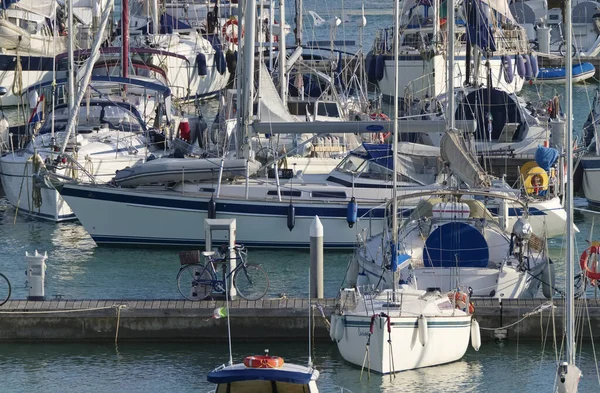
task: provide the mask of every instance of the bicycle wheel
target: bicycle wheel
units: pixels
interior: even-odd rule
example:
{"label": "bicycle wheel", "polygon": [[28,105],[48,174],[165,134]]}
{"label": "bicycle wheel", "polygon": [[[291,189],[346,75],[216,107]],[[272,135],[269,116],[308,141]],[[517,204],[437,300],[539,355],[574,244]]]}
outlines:
{"label": "bicycle wheel", "polygon": [[5,304],[9,299],[11,295],[11,285],[8,279],[4,274],[0,273],[0,306]]}
{"label": "bicycle wheel", "polygon": [[189,300],[203,300],[211,294],[213,285],[213,278],[209,270],[203,264],[190,264],[181,268],[177,276],[177,286],[182,296]]}
{"label": "bicycle wheel", "polygon": [[233,278],[233,284],[239,296],[247,300],[257,300],[263,297],[267,293],[269,286],[269,278],[265,271],[258,265],[247,264],[247,265],[236,272]]}

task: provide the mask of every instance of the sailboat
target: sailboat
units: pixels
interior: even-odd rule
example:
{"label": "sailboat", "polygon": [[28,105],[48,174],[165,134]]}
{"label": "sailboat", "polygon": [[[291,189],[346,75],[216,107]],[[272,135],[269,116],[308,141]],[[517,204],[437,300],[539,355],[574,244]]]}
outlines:
{"label": "sailboat", "polygon": [[[575,363],[576,348],[575,335],[575,292],[574,265],[575,259],[574,252],[575,234],[571,225],[567,225],[566,237],[566,299],[565,303],[566,345],[566,359],[558,365],[557,374],[558,393],[577,393],[579,383],[582,373]],[[573,134],[572,101],[572,75],[567,73],[565,85],[565,95],[567,128],[565,145],[567,173],[566,191],[565,195],[566,201],[565,206],[567,213],[567,223],[573,223],[573,161],[572,140]],[[567,70],[572,68],[572,26],[568,22],[565,27],[566,48],[565,63]],[[565,12],[566,20],[571,21],[571,0],[565,0]]]}
{"label": "sailboat", "polygon": [[[354,364],[384,374],[447,363],[460,359],[466,352],[471,335],[474,346],[478,350],[480,344],[478,324],[472,317],[467,295],[460,292],[452,292],[447,296],[436,289],[420,290],[411,288],[407,285],[398,285],[398,280],[394,279],[393,289],[370,293],[358,288],[345,289],[341,292],[345,295],[339,313],[332,316],[332,337],[337,343],[338,348],[343,358]],[[398,223],[396,187],[394,187],[392,224],[393,230],[392,235],[393,271],[397,273],[398,259]],[[398,31],[399,0],[395,4],[395,35]],[[394,113],[398,114],[398,84],[395,83]],[[398,140],[398,120],[397,114],[394,118],[394,141]],[[454,58],[452,43],[449,49],[449,63],[452,70]],[[398,73],[398,61],[396,56],[396,82]],[[394,153],[394,169],[398,158]],[[452,6],[449,14],[453,17],[454,11]],[[397,39],[395,45],[395,54],[398,50]],[[452,131],[454,125],[452,120],[449,125]],[[394,143],[394,151],[397,151],[397,143]],[[450,89],[453,83],[449,81]]]}

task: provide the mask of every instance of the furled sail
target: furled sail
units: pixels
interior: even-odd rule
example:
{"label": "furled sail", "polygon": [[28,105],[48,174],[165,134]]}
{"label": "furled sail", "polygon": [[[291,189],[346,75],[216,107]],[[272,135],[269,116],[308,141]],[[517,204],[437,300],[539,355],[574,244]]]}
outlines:
{"label": "furled sail", "polygon": [[458,132],[454,131],[447,131],[442,138],[440,145],[440,151],[443,161],[448,164],[450,169],[454,175],[469,186],[479,188],[487,188],[491,187],[491,182],[488,176],[476,159],[471,153],[465,144],[464,140]]}

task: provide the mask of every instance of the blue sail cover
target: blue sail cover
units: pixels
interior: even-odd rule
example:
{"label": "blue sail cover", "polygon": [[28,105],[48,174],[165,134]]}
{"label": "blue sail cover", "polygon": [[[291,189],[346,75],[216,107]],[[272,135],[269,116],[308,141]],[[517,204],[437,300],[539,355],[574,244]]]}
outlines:
{"label": "blue sail cover", "polygon": [[393,169],[393,153],[391,144],[373,144],[363,143],[362,145],[365,150],[364,152],[359,150],[357,151],[353,151],[351,154],[358,156],[367,160],[378,164],[391,170]]}
{"label": "blue sail cover", "polygon": [[481,0],[468,0],[465,4],[467,8],[467,41],[470,45],[478,47],[485,51],[496,52],[496,44],[488,17],[490,10],[488,5]]}
{"label": "blue sail cover", "polygon": [[11,5],[18,2],[20,0],[2,0],[2,9],[8,9],[10,6]]}
{"label": "blue sail cover", "polygon": [[538,166],[547,171],[552,167],[557,160],[560,154],[555,148],[549,148],[541,146],[538,147],[535,154],[535,160]]}
{"label": "blue sail cover", "polygon": [[476,228],[463,222],[451,222],[442,225],[434,230],[427,239],[423,251],[423,261],[425,267],[440,267],[444,268],[455,267],[471,267],[480,268],[487,267],[489,259],[489,250],[487,242],[481,233]]}

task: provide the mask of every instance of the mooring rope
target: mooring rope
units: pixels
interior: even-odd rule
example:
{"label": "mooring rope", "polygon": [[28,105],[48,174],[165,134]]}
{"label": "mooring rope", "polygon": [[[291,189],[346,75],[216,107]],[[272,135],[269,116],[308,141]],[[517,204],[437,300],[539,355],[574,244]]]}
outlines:
{"label": "mooring rope", "polygon": [[507,325],[501,327],[491,328],[480,327],[481,330],[485,330],[494,331],[500,329],[507,329],[514,326],[518,324],[527,318],[542,312],[546,309],[549,308],[554,308],[557,306],[554,306],[552,302],[547,302],[537,307],[532,311],[528,313],[524,314],[522,318],[511,324]]}

